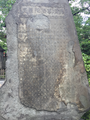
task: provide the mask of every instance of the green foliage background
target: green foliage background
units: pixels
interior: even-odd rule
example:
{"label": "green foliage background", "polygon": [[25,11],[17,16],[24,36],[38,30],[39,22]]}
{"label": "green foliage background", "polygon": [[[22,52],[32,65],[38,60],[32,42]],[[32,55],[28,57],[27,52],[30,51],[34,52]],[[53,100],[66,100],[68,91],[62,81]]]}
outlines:
{"label": "green foliage background", "polygon": [[[87,72],[87,76],[89,81],[89,86],[90,84],[90,16],[83,24],[83,19],[81,15],[79,14],[81,13],[90,14],[90,0],[80,0],[80,3],[78,3],[82,6],[80,8],[78,7],[72,7],[72,3],[76,0],[69,0],[71,1],[70,4],[74,20],[75,24],[78,37],[80,44],[81,49],[84,62],[86,71]],[[13,4],[14,4],[16,0],[0,0],[0,12],[1,10],[2,14],[0,14],[0,40],[3,40],[1,41],[0,42],[0,46],[7,51],[6,38],[6,32],[5,27],[6,27],[5,23],[5,19],[8,14],[8,13],[11,9]],[[90,111],[88,111],[83,117],[84,120],[90,120]],[[87,5],[89,6],[85,7],[85,3],[89,4]]]}
{"label": "green foliage background", "polygon": [[0,41],[0,45],[6,52],[7,50],[6,37],[6,28],[5,30],[6,26],[5,23],[5,19],[8,14],[8,13],[11,9],[13,4],[14,4],[16,0],[0,0],[0,12],[1,10],[2,14],[0,14],[0,40],[3,40],[1,41]]}

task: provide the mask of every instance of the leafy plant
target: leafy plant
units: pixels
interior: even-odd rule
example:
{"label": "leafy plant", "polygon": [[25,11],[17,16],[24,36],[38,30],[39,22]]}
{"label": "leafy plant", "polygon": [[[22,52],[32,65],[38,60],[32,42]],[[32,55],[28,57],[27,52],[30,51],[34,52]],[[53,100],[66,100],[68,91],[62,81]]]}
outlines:
{"label": "leafy plant", "polygon": [[86,120],[90,120],[90,110],[84,114],[82,118],[82,119]]}
{"label": "leafy plant", "polygon": [[89,82],[89,86],[90,84],[90,55],[88,55],[84,53],[82,53],[83,58],[85,66],[85,67],[87,74]]}
{"label": "leafy plant", "polygon": [[6,51],[7,50],[6,37],[6,30],[5,19],[8,14],[8,13],[11,9],[13,4],[14,4],[16,0],[0,0],[0,46]]}

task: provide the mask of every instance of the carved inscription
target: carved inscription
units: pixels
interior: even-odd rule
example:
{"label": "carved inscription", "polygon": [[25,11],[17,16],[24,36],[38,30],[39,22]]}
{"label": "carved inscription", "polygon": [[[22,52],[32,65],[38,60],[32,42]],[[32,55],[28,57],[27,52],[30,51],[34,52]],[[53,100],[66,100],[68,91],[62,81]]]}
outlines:
{"label": "carved inscription", "polygon": [[63,9],[53,8],[55,9],[48,8],[44,8],[38,7],[34,8],[28,7],[28,8],[24,6],[21,8],[23,14],[31,13],[29,14],[33,13],[31,14],[38,14],[42,13],[40,14],[44,13],[46,15],[54,15],[52,14],[57,15],[63,15],[64,14],[64,10]]}
{"label": "carved inscription", "polygon": [[[58,90],[54,90],[56,89],[56,85],[60,84],[56,84],[60,77],[60,71],[62,70],[63,64],[67,61],[68,61],[66,49],[67,49],[67,44],[70,39],[68,32],[66,23],[65,19],[56,19],[55,16],[64,16],[64,8],[56,8],[40,7],[22,6],[21,8],[21,12],[23,15],[27,15],[27,19],[22,16],[20,17],[21,22],[18,26],[18,46],[19,70],[19,75],[21,86],[21,94],[22,96],[20,98],[22,103],[27,106],[30,107],[40,110],[45,110],[54,111],[58,109],[59,109],[59,103],[61,100],[60,95]],[[30,14],[32,14],[32,17],[29,17]],[[46,16],[51,16],[50,18]],[[63,74],[65,74],[64,71]],[[58,97],[57,95],[58,92]]]}
{"label": "carved inscription", "polygon": [[66,11],[65,12],[64,6],[60,8],[56,8],[46,7],[35,7],[27,6],[29,7],[25,6],[22,6],[21,8],[21,12],[22,14],[27,16],[33,14],[33,15],[40,14],[46,15],[49,16],[64,16]]}

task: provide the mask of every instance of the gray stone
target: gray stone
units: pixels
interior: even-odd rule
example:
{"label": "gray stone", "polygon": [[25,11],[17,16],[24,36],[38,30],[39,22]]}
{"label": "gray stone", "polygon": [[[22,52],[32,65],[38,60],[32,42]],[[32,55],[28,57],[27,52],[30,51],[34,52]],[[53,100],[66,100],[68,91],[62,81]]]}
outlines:
{"label": "gray stone", "polygon": [[0,116],[0,120],[6,120],[4,118]]}
{"label": "gray stone", "polygon": [[8,49],[7,56],[8,54],[6,65],[7,70],[6,71],[6,82],[0,90],[0,116],[6,120],[79,120],[86,110],[90,108],[90,90],[83,62],[80,48],[71,11],[67,0],[17,0],[9,14],[6,19],[7,31],[7,41]]}

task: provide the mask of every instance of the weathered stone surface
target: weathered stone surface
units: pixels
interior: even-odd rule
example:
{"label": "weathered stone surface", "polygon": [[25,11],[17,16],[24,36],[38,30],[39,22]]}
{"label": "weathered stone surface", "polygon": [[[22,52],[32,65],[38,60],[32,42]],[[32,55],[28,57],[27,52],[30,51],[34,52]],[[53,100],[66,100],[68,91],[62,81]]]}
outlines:
{"label": "weathered stone surface", "polygon": [[79,44],[70,8],[67,0],[18,0],[13,7],[6,20],[7,28],[8,60],[7,58],[6,82],[4,86],[0,90],[0,115],[7,120],[79,120],[82,115],[86,110],[90,108],[90,91],[88,82],[83,62],[82,58]]}
{"label": "weathered stone surface", "polygon": [[0,120],[6,120],[4,118],[0,116]]}

